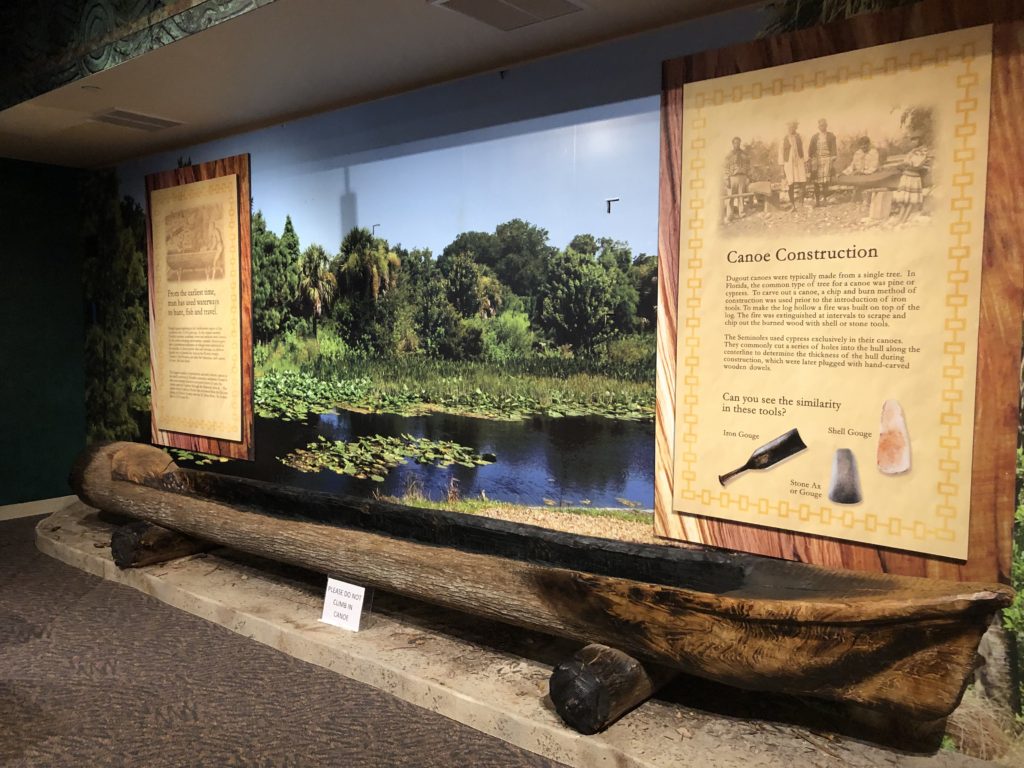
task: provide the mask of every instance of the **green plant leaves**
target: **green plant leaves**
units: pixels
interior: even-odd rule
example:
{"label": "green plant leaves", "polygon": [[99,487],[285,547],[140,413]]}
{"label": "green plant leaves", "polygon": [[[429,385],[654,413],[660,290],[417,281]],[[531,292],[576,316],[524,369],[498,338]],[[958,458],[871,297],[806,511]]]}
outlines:
{"label": "green plant leaves", "polygon": [[308,374],[292,371],[269,371],[255,380],[254,401],[256,413],[265,418],[275,418],[291,421],[303,420],[312,414],[328,412],[340,405],[364,400],[371,390],[370,380],[363,378],[340,380],[326,380],[313,377]]}
{"label": "green plant leaves", "polygon": [[225,463],[231,460],[226,457],[174,448],[166,448],[165,450],[170,453],[177,462],[186,461],[192,462],[197,466],[203,466],[210,465],[214,463]]}
{"label": "green plant leaves", "polygon": [[454,464],[471,468],[494,462],[497,458],[492,454],[477,454],[469,447],[450,441],[436,441],[404,434],[397,437],[379,435],[365,436],[351,442],[330,441],[322,436],[304,448],[297,449],[278,460],[285,465],[302,472],[316,472],[327,470],[356,478],[382,482],[390,470],[410,459],[418,463],[445,467]]}
{"label": "green plant leaves", "polygon": [[[417,388],[406,383],[396,386],[386,383],[395,380],[384,376],[379,378],[323,379],[302,372],[274,370],[256,379],[254,396],[257,414],[266,418],[302,420],[313,414],[327,412],[339,407],[372,413],[392,413],[405,416],[420,415],[435,411],[505,420],[517,420],[538,415],[553,418],[594,415],[621,420],[652,421],[654,414],[651,392],[628,389],[618,392],[603,390],[587,393],[564,389],[549,389],[541,396],[531,393],[486,391],[458,377],[438,377],[425,369],[420,380],[426,384]],[[513,379],[510,387],[532,388],[529,380]]]}

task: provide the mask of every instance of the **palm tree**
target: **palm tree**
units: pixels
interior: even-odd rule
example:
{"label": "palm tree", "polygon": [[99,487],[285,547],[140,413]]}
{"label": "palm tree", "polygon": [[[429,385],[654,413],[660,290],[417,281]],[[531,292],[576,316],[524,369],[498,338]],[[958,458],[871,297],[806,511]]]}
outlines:
{"label": "palm tree", "polygon": [[318,244],[311,244],[302,255],[300,262],[299,292],[302,300],[310,310],[313,321],[314,338],[317,338],[317,320],[335,296],[336,280],[329,267],[329,258],[325,250]]}
{"label": "palm tree", "polygon": [[353,228],[342,242],[338,271],[338,276],[352,288],[363,292],[366,297],[374,302],[383,294],[395,286],[401,261],[395,252],[389,250],[387,242],[382,239],[373,237],[370,231],[364,228]]}

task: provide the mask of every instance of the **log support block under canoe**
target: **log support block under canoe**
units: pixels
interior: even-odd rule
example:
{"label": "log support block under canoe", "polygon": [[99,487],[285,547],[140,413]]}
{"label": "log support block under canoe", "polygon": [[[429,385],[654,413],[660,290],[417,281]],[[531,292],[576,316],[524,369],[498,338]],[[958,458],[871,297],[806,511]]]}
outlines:
{"label": "log support block under canoe", "polygon": [[589,735],[604,730],[628,712],[648,699],[678,675],[678,671],[655,664],[646,664],[619,650],[597,643],[586,646],[554,668],[549,683],[549,693],[556,710],[564,722],[578,732]]}
{"label": "log support block under canoe", "polygon": [[185,535],[145,521],[135,521],[114,529],[111,538],[111,554],[116,565],[121,568],[141,567],[165,562],[205,552],[215,548],[215,544]]}

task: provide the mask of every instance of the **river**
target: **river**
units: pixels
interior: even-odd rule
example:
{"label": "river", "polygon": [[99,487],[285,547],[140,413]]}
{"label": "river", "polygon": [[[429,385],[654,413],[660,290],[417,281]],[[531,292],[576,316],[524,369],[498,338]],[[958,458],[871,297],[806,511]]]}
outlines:
{"label": "river", "polygon": [[[364,414],[340,409],[297,422],[257,417],[255,425],[256,462],[234,461],[205,468],[220,472],[336,493],[369,495],[375,492],[400,497],[413,486],[431,499],[444,499],[453,486],[461,498],[481,497],[532,506],[542,505],[653,508],[654,478],[654,424],[594,417],[534,418],[518,421],[502,421],[444,414],[409,417],[388,414]],[[326,470],[308,474],[282,465],[278,458],[315,440],[319,434],[331,440],[350,441],[366,435],[404,435],[454,441],[470,447],[478,453],[495,453],[497,462],[474,468],[420,465],[410,461],[391,470],[382,482],[359,480]]]}

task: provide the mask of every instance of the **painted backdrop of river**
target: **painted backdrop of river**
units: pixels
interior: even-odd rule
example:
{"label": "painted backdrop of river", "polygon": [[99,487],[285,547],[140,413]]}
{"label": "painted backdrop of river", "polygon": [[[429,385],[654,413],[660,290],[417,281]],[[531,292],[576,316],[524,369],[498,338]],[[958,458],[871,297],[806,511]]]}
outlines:
{"label": "painted backdrop of river", "polygon": [[[654,424],[595,417],[532,418],[518,421],[502,421],[444,414],[408,417],[389,414],[365,414],[339,409],[300,422],[255,418],[256,462],[235,461],[209,466],[204,469],[335,493],[369,495],[376,491],[385,495],[401,496],[413,486],[432,499],[445,499],[453,477],[461,498],[477,498],[484,492],[487,498],[532,506],[542,505],[653,508],[654,484]],[[318,434],[330,440],[350,441],[366,435],[403,435],[458,442],[480,453],[496,453],[497,462],[474,468],[419,465],[411,460],[391,470],[381,483],[343,476],[327,470],[307,474],[283,465],[278,458],[317,439]]]}

